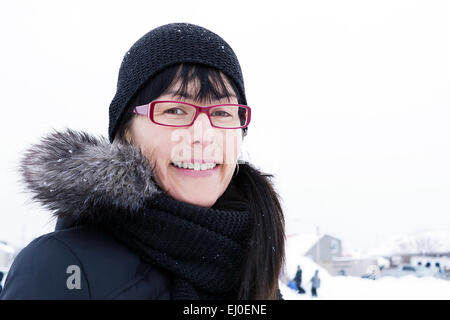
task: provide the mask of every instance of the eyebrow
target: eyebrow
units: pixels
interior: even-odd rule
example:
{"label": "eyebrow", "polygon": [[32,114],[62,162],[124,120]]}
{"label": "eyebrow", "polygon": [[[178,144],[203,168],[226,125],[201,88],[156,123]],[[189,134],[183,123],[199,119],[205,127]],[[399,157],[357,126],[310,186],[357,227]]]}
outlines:
{"label": "eyebrow", "polygon": [[[190,94],[186,92],[185,93],[181,92],[179,93],[175,90],[170,90],[165,93],[166,94],[170,94],[176,96],[177,96],[188,99],[193,99],[193,96]],[[223,94],[219,95],[219,99],[226,98],[236,98],[238,97],[234,94],[230,93],[228,96]]]}

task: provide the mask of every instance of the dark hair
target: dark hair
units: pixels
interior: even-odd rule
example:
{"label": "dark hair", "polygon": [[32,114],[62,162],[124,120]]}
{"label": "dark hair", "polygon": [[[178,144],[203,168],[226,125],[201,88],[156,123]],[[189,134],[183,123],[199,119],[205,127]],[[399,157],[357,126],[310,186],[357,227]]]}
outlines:
{"label": "dark hair", "polygon": [[[133,107],[145,104],[157,98],[173,87],[175,78],[181,80],[181,84],[174,95],[182,97],[188,97],[188,83],[196,79],[199,80],[200,85],[196,94],[193,98],[196,101],[207,102],[215,99],[228,98],[235,95],[239,104],[243,104],[243,100],[233,81],[223,73],[214,68],[198,64],[189,64],[185,63],[171,66],[165,69],[149,80],[144,85],[131,100],[128,106],[129,111]],[[115,138],[125,143],[125,135],[131,124],[131,120],[134,114],[130,112],[126,112],[123,117],[116,134]],[[225,78],[231,86],[234,92],[230,92],[225,83]],[[243,133],[245,137],[248,128],[243,128]]]}
{"label": "dark hair", "polygon": [[248,163],[239,164],[239,170],[237,175],[233,178],[238,186],[243,192],[248,201],[250,218],[253,225],[250,235],[249,248],[247,257],[242,269],[240,286],[238,294],[238,299],[245,300],[257,299],[258,300],[274,300],[279,299],[278,294],[278,279],[283,266],[285,262],[285,224],[283,211],[280,203],[278,194],[274,189],[271,182],[272,175],[259,172],[259,171]]}
{"label": "dark hair", "polygon": [[[271,175],[263,174],[249,164],[239,164],[238,174],[234,176],[227,191],[220,198],[215,205],[224,200],[231,186],[236,186],[247,200],[252,229],[249,236],[248,247],[248,253],[242,266],[239,286],[236,290],[240,300],[249,300],[254,299],[263,300],[278,299],[278,279],[285,257],[284,245],[285,241],[284,224],[284,217],[279,198],[272,185],[270,179]],[[165,69],[150,80],[140,89],[130,103],[129,108],[147,103],[157,98],[170,89],[176,79],[181,81],[181,85],[175,94],[183,97],[187,96],[187,86],[190,81],[197,79],[200,85],[193,100],[200,101],[205,101],[236,95],[239,104],[243,102],[233,82],[224,74],[213,68],[197,64],[180,64]],[[125,134],[129,127],[133,116],[132,112],[127,112],[123,118],[115,138],[126,144]],[[234,92],[230,92],[226,87],[224,79],[228,81]]]}

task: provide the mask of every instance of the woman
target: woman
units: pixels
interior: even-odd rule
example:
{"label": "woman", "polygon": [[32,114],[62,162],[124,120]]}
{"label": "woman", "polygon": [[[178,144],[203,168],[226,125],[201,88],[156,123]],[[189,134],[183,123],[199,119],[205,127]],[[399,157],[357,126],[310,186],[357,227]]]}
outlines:
{"label": "woman", "polygon": [[278,198],[267,176],[247,163],[238,164],[237,160],[242,140],[246,134],[251,117],[251,109],[247,106],[241,68],[233,50],[222,38],[208,30],[195,25],[178,23],[165,25],[152,30],[137,41],[125,55],[120,69],[117,90],[109,111],[109,141],[76,131],[53,132],[27,151],[21,163],[21,172],[28,189],[34,193],[33,198],[54,212],[57,219],[55,231],[34,240],[19,253],[10,270],[1,299],[282,299],[278,287],[278,277],[284,262],[284,219]]}

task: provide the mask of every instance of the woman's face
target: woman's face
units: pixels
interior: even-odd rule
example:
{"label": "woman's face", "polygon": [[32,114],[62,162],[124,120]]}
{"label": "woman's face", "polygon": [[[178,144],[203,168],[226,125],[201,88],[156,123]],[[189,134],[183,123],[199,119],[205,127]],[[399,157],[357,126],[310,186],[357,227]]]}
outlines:
{"label": "woman's face", "polygon": [[[192,126],[179,128],[158,125],[150,121],[146,116],[138,115],[133,117],[130,129],[127,133],[127,138],[131,138],[132,143],[139,147],[154,168],[154,176],[159,186],[175,199],[181,201],[204,207],[211,207],[224,192],[229,184],[234,173],[242,141],[242,129],[221,129],[212,127],[206,113],[200,113]],[[170,92],[176,92],[180,83],[175,83],[173,89],[154,100],[171,100],[182,101],[202,106],[226,103],[239,103],[235,96],[205,103],[175,96]],[[187,92],[193,97],[198,90],[199,82],[193,81],[188,84]],[[232,88],[227,84],[229,92],[234,92]]]}

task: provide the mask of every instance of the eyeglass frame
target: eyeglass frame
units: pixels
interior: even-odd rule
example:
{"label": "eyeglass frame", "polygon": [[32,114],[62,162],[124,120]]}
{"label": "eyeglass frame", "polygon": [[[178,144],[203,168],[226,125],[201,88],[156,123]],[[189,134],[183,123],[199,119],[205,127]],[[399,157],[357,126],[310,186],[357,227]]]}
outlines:
{"label": "eyeglass frame", "polygon": [[[131,111],[133,113],[146,116],[154,123],[158,125],[172,127],[187,127],[192,126],[200,113],[206,113],[210,122],[211,126],[216,128],[223,129],[237,129],[246,128],[250,124],[251,116],[251,109],[248,105],[234,104],[220,104],[216,105],[204,106],[204,107],[189,103],[180,101],[164,100],[155,100],[150,103],[134,107]],[[193,118],[192,122],[186,125],[171,125],[159,123],[154,120],[154,106],[158,103],[178,103],[195,107],[196,112]],[[212,108],[222,106],[236,106],[241,107],[246,109],[248,114],[246,124],[242,126],[236,127],[223,127],[215,126],[212,121],[209,111]]]}

